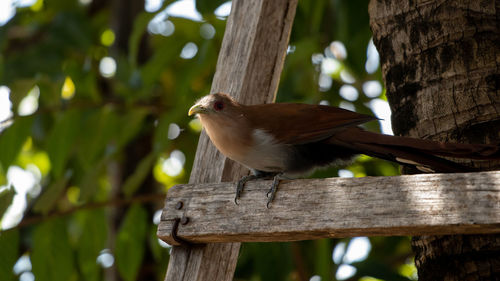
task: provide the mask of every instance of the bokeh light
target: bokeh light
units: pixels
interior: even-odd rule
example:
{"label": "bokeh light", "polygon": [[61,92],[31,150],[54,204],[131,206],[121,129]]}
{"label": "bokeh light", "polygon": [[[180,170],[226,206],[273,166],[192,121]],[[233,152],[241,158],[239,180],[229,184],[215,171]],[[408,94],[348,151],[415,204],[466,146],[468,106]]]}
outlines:
{"label": "bokeh light", "polygon": [[188,124],[189,128],[193,131],[196,132],[200,132],[202,130],[202,126],[199,119],[197,118],[193,118]]}
{"label": "bokeh light", "polygon": [[322,73],[321,72],[318,80],[319,90],[323,92],[325,92],[329,90],[332,87],[333,83],[333,79],[329,75]]}
{"label": "bokeh light", "polygon": [[340,265],[337,271],[335,276],[337,280],[345,280],[351,277],[355,274],[356,274],[357,270],[356,268],[350,265],[349,265],[344,264]]}
{"label": "bokeh light", "polygon": [[25,170],[18,166],[12,165],[7,169],[7,178],[8,184],[5,186],[0,186],[0,190],[7,188],[13,188],[16,193],[10,206],[8,207],[1,220],[1,229],[8,229],[17,225],[22,219],[25,210],[27,206],[27,197],[26,195],[36,188],[39,193],[40,187],[41,174],[36,166],[32,165],[30,168]]}
{"label": "bokeh light", "polygon": [[[8,86],[0,86],[0,122],[1,122],[12,117],[13,114],[12,109],[12,104],[9,97],[10,97],[10,88],[6,87]],[[0,129],[0,133],[2,129],[2,127],[1,126]]]}
{"label": "bokeh light", "polygon": [[342,261],[343,257],[345,253],[346,243],[344,242],[339,242],[335,247],[332,254],[332,259],[335,264],[340,264]]}
{"label": "bokeh light", "polygon": [[178,0],[167,6],[166,10],[165,10],[168,15],[169,16],[176,17],[180,17],[189,19],[193,21],[202,21],[203,19],[201,14],[196,10],[195,5],[195,0]]}
{"label": "bokeh light", "polygon": [[315,60],[321,60],[321,72],[328,75],[332,75],[340,72],[342,68],[342,64],[337,60],[333,58],[325,58],[322,55],[320,56],[313,57],[313,64]]}
{"label": "bokeh light", "polygon": [[96,260],[98,264],[102,266],[103,268],[107,268],[111,267],[114,263],[114,257],[109,249],[103,249],[100,253]]}
{"label": "bokeh light", "polygon": [[198,48],[196,44],[192,42],[188,42],[183,48],[181,52],[180,57],[184,59],[191,59],[197,54],[198,50]]}
{"label": "bokeh light", "polygon": [[200,28],[200,33],[201,37],[208,40],[213,38],[215,35],[216,31],[214,27],[210,24],[208,23],[204,23]]}
{"label": "bokeh light", "polygon": [[18,259],[13,268],[13,270],[14,274],[18,275],[23,272],[31,271],[32,270],[32,266],[30,258],[28,254],[24,254]]}
{"label": "bokeh light", "polygon": [[68,75],[65,79],[65,81],[61,90],[61,97],[66,100],[68,100],[74,97],[75,91],[75,85],[71,78]]}
{"label": "bokeh light", "polygon": [[105,46],[110,46],[114,43],[115,39],[115,33],[110,29],[106,29],[101,35],[101,43]]}
{"label": "bokeh light", "polygon": [[12,2],[12,1],[7,0],[4,0],[0,1],[0,26],[5,24],[15,15],[16,11],[16,9]]}
{"label": "bokeh light", "polygon": [[367,81],[363,83],[362,88],[365,95],[370,98],[375,98],[381,95],[381,94],[383,90],[382,86],[380,82],[376,80],[370,80],[372,81]]}
{"label": "bokeh light", "polygon": [[18,109],[18,114],[21,116],[27,116],[32,114],[36,112],[38,108],[38,101],[40,94],[40,90],[39,88],[36,84],[21,101],[19,104]]}
{"label": "bokeh light", "polygon": [[153,218],[153,222],[156,226],[157,225],[160,223],[161,219],[162,209],[158,210],[154,213]]}
{"label": "bokeh light", "polygon": [[339,177],[350,178],[354,177],[354,173],[352,171],[344,169],[340,169],[339,171],[338,169],[338,175]]}
{"label": "bokeh light", "polygon": [[345,83],[352,84],[356,82],[355,78],[354,77],[348,70],[344,69],[342,71],[341,69],[340,76],[341,80]]}
{"label": "bokeh light", "polygon": [[167,37],[172,35],[173,34],[175,30],[175,26],[171,21],[166,19],[166,13],[160,13],[148,23],[148,32],[152,33],[153,34],[160,34]]}
{"label": "bokeh light", "polygon": [[340,108],[352,111],[356,111],[355,105],[353,103],[346,101],[341,101],[339,104],[339,106]]}
{"label": "bokeh light", "polygon": [[378,69],[379,65],[379,55],[377,50],[373,42],[373,39],[371,39],[368,44],[367,49],[367,59],[365,65],[365,70],[370,74],[374,73]]}
{"label": "bokeh light", "polygon": [[356,262],[362,261],[362,260],[366,259],[371,249],[371,245],[369,239],[366,237],[356,237],[352,239],[351,239],[344,257],[343,262],[350,264]]}
{"label": "bokeh light", "polygon": [[308,280],[311,281],[321,281],[322,280],[320,276],[319,275],[315,275],[313,276]]}
{"label": "bokeh light", "polygon": [[105,57],[101,59],[99,66],[99,70],[102,76],[106,78],[110,78],[114,76],[116,72],[117,64],[116,66],[116,61],[111,57]]}
{"label": "bokeh light", "polygon": [[163,3],[163,0],[146,0],[145,3],[145,11],[152,13],[157,12],[161,7]]}
{"label": "bokeh light", "polygon": [[224,19],[229,16],[231,9],[231,4],[232,6],[231,0],[220,5],[214,12],[214,14],[218,17],[222,19]]}
{"label": "bokeh light", "polygon": [[176,124],[175,123],[171,123],[170,125],[169,123],[169,127],[167,135],[168,139],[172,140],[177,138],[180,134],[181,130],[180,127]]}
{"label": "bokeh light", "polygon": [[354,86],[345,84],[340,87],[339,92],[340,96],[346,100],[351,101],[355,101],[357,100],[359,95],[358,91]]}
{"label": "bokeh light", "polygon": [[24,272],[20,275],[19,280],[20,281],[34,281],[35,279],[35,277],[33,273],[31,272]]}
{"label": "bokeh light", "polygon": [[163,161],[162,166],[162,171],[166,174],[171,177],[175,177],[179,175],[183,170],[183,168],[185,161],[185,155],[179,150],[175,150],[171,152],[170,157]]}
{"label": "bokeh light", "polygon": [[334,41],[325,49],[325,53],[328,57],[332,57],[338,60],[343,60],[347,58],[347,51],[345,46],[342,42],[338,41]]}
{"label": "bokeh light", "polygon": [[370,109],[374,112],[375,116],[380,119],[379,122],[381,126],[382,133],[390,135],[393,135],[392,127],[391,122],[391,111],[388,102],[384,100],[377,98],[370,100],[369,105]]}

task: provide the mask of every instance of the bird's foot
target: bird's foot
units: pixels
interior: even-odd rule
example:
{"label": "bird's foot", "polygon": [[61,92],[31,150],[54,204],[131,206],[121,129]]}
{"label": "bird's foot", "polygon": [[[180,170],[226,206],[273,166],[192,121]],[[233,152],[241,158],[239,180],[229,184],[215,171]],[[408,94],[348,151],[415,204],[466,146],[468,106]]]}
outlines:
{"label": "bird's foot", "polygon": [[276,192],[277,192],[277,188],[279,184],[282,174],[283,173],[278,173],[280,174],[276,174],[273,178],[273,182],[270,189],[269,190],[266,195],[268,198],[267,205],[266,203],[266,208],[270,209],[270,203],[274,200]]}
{"label": "bird's foot", "polygon": [[238,200],[240,197],[245,185],[248,181],[260,178],[259,176],[255,175],[246,175],[248,176],[243,176],[237,183],[236,192],[234,201],[237,206],[238,204]]}
{"label": "bird's foot", "polygon": [[238,204],[238,200],[240,197],[246,183],[249,181],[257,179],[268,179],[275,176],[276,175],[275,173],[265,172],[256,170],[252,170],[254,174],[244,176],[237,182],[235,198],[234,201],[237,206]]}

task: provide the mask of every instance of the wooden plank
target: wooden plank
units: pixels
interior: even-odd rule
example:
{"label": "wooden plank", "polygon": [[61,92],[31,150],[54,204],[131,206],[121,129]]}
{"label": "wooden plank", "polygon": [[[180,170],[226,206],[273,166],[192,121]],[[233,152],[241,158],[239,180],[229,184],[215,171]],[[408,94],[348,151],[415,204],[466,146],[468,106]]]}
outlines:
{"label": "wooden plank", "polygon": [[[296,180],[286,180],[281,182],[275,199],[270,208],[266,208],[266,192],[272,181],[256,181],[248,183],[242,195],[239,205],[234,204],[235,183],[180,185],[172,188],[167,197],[158,233],[161,238],[168,243],[174,243],[170,236],[172,220],[177,217],[189,217],[189,223],[179,226],[178,235],[186,240],[197,243],[204,242],[283,241],[303,240],[330,237],[372,236],[399,235],[425,235],[489,233],[500,233],[500,171],[489,172],[446,174],[429,174],[386,177],[342,178]],[[181,210],[177,210],[173,207],[180,201],[184,202]]]}
{"label": "wooden plank", "polygon": [[[272,102],[274,99],[285,56],[295,11],[297,4],[297,0],[255,0],[249,1],[233,0],[231,10],[218,59],[217,67],[212,86],[211,92],[227,92],[243,103],[249,104]],[[220,243],[183,247],[173,247],[165,280],[171,281],[216,280],[232,280],[237,261],[240,243]],[[233,181],[248,173],[248,170],[222,156],[210,142],[206,134],[202,133],[199,141],[197,153],[190,179],[190,183]]]}

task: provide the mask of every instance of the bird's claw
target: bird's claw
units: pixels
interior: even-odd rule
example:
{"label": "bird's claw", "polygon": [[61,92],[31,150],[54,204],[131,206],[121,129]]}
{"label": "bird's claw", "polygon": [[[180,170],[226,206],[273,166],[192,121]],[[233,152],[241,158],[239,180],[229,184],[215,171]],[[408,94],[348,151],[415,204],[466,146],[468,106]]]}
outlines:
{"label": "bird's claw", "polygon": [[258,178],[257,176],[253,175],[246,175],[248,176],[243,176],[237,183],[236,192],[234,201],[237,206],[238,204],[238,200],[240,197],[246,183],[247,182],[250,180],[252,180]]}
{"label": "bird's claw", "polygon": [[266,197],[268,197],[268,200],[266,206],[269,210],[270,204],[273,200],[275,198],[275,194],[277,190],[277,186],[279,185],[279,182],[281,174],[259,173],[255,175],[250,175],[244,176],[237,182],[235,198],[234,201],[236,205],[239,205],[238,200],[240,197],[245,185],[248,181],[256,179],[267,178],[274,175],[272,185],[269,191],[267,192]]}
{"label": "bird's claw", "polygon": [[238,201],[239,197],[240,199],[241,193],[243,190],[245,182],[242,181],[243,179],[239,181],[238,181],[237,185],[236,192],[235,196],[234,201],[236,205],[239,205]]}
{"label": "bird's claw", "polygon": [[270,203],[274,200],[276,192],[277,192],[277,188],[279,184],[281,174],[276,174],[278,175],[274,176],[272,185],[268,192],[267,192],[266,196],[268,199],[267,203],[266,204],[266,208],[269,209],[270,207]]}

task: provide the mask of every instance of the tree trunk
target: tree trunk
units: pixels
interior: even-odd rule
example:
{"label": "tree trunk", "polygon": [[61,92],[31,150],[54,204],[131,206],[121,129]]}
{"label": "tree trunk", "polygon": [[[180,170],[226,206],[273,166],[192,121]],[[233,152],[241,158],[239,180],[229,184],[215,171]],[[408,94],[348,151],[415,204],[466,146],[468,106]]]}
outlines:
{"label": "tree trunk", "polygon": [[[393,130],[396,134],[443,141],[471,143],[500,143],[500,0],[426,1],[372,0],[369,7],[371,28],[374,34],[374,42],[380,54],[382,70],[387,89],[387,95],[392,111]],[[413,238],[412,245],[416,255],[415,260],[420,280],[500,280],[500,235],[452,235],[446,236],[422,236]],[[486,170],[500,169],[500,161],[481,163],[468,161],[464,163]]]}

